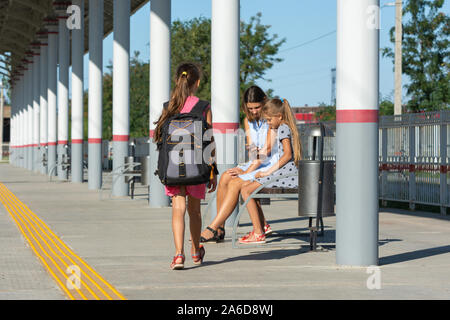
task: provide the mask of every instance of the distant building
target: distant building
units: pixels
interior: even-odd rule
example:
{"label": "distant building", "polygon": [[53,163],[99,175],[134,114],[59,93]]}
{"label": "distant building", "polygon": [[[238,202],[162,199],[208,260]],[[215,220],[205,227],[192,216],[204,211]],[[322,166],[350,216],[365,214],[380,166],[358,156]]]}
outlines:
{"label": "distant building", "polygon": [[302,107],[293,107],[291,108],[297,120],[297,124],[312,122],[316,121],[315,114],[315,113],[324,109],[325,109],[325,107],[317,106],[310,106],[306,105]]}

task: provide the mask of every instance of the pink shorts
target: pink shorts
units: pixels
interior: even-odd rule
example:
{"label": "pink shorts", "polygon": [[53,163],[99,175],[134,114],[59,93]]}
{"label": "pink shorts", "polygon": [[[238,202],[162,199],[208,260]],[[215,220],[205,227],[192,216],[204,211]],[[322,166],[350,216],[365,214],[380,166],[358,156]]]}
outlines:
{"label": "pink shorts", "polygon": [[[206,184],[202,184],[198,185],[194,185],[186,186],[186,194],[198,199],[205,199],[206,191]],[[165,186],[165,194],[168,196],[175,196],[180,194],[180,186]]]}

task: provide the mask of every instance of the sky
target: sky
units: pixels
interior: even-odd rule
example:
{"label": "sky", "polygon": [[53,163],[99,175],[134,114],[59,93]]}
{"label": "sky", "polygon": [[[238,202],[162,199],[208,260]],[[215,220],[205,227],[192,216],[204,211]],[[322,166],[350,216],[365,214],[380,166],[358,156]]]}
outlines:
{"label": "sky", "polygon": [[[268,33],[277,34],[280,38],[286,38],[286,42],[280,47],[277,57],[282,58],[283,62],[275,64],[265,75],[271,82],[262,79],[256,83],[265,90],[270,88],[274,90],[274,94],[287,99],[292,106],[316,106],[322,103],[331,103],[331,69],[336,66],[336,0],[241,0],[241,20],[247,21],[258,12],[262,13],[262,23],[271,26]],[[150,4],[148,3],[131,17],[131,37],[130,50],[132,56],[134,51],[139,51],[141,59],[148,61],[150,52],[149,44],[150,30]],[[211,0],[172,0],[172,20],[187,20],[201,16],[211,18]],[[380,0],[381,9],[380,18],[380,48],[393,46],[389,39],[389,30],[395,25],[395,6],[382,6],[394,0]],[[393,64],[391,58],[383,58],[380,53],[380,93],[384,96],[393,101],[394,75]],[[111,33],[104,41],[104,72],[112,60],[113,50],[113,37]],[[85,55],[85,83],[88,84],[88,55]],[[450,12],[450,4],[447,0],[444,6],[446,12]],[[408,81],[403,75],[403,83]],[[403,100],[407,97],[403,90]]]}

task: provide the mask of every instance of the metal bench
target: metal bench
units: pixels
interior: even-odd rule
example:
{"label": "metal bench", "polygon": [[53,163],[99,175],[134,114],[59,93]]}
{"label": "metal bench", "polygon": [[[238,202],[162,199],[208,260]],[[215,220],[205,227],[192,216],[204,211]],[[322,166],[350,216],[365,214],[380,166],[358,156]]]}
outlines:
{"label": "metal bench", "polygon": [[[134,169],[142,164],[139,162],[130,162],[120,166],[116,168],[112,171],[106,175],[105,180],[99,193],[99,200],[103,200],[102,192],[105,191],[106,182],[111,181],[111,186],[119,179],[125,179],[125,182],[128,183],[128,188],[131,188],[131,198],[134,199],[134,190],[135,178],[141,176],[141,171]],[[112,199],[112,186],[109,193],[109,198]]]}
{"label": "metal bench", "polygon": [[[238,248],[242,247],[237,240],[237,230],[239,223],[240,218],[243,212],[246,211],[246,207],[248,203],[251,199],[268,199],[272,198],[285,199],[298,199],[298,188],[267,188],[268,185],[280,179],[290,177],[297,176],[297,174],[290,174],[286,175],[275,177],[263,185],[257,188],[248,198],[243,204],[238,203],[238,212],[236,217],[234,221],[232,233],[232,248]],[[313,232],[317,232],[317,227],[312,227],[312,217],[309,217],[310,243],[311,251],[315,246]],[[213,196],[209,202],[205,212],[204,216],[208,213],[212,205],[216,198],[216,191]],[[322,218],[319,219],[321,231],[318,235],[323,237],[324,233],[324,227]],[[245,248],[253,247],[250,245],[245,245]]]}
{"label": "metal bench", "polygon": [[[246,207],[248,203],[251,199],[260,198],[267,198],[290,199],[294,199],[298,198],[298,188],[266,188],[270,184],[284,178],[297,176],[299,174],[290,174],[286,175],[280,176],[275,177],[266,183],[257,188],[247,199],[243,204],[239,206],[237,215],[234,221],[232,235],[232,247],[237,248],[241,247],[237,239],[237,230],[239,223],[240,218],[243,212],[246,211]],[[245,245],[245,247],[249,248],[249,245]],[[311,223],[311,217],[310,219],[310,225]]]}

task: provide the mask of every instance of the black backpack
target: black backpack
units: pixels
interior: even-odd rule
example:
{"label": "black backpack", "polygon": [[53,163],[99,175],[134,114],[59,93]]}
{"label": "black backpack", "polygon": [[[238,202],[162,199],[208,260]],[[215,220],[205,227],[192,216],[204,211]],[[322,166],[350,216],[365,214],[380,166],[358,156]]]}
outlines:
{"label": "black backpack", "polygon": [[[205,132],[209,127],[203,114],[209,105],[209,102],[200,100],[189,113],[180,113],[172,116],[164,123],[161,129],[161,141],[157,143],[157,148],[159,152],[158,161],[158,168],[156,172],[163,185],[169,186],[188,185],[196,185],[209,182],[211,177],[212,161],[206,163],[204,159],[203,152],[211,142],[211,138],[204,139]],[[168,108],[168,102],[164,104],[164,108]]]}

